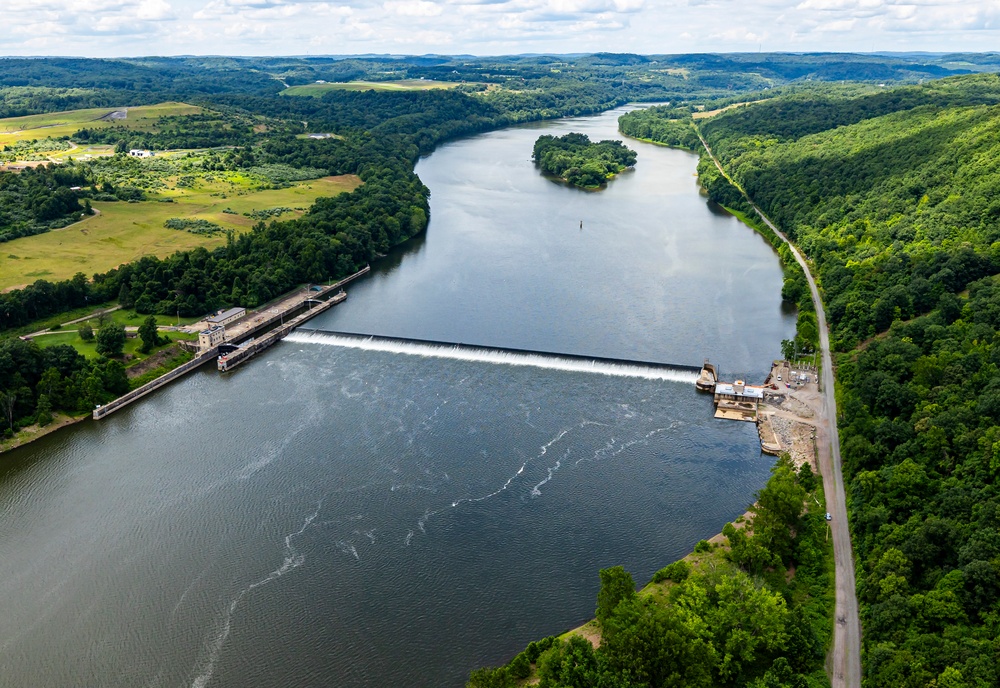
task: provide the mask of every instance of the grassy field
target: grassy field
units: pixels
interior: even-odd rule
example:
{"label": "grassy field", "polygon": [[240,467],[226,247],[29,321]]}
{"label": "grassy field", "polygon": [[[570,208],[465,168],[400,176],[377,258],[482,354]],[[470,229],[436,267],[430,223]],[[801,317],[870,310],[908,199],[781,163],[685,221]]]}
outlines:
{"label": "grassy field", "polygon": [[[89,359],[95,359],[99,357],[96,351],[96,339],[85,343],[76,331],[68,331],[42,335],[33,339],[42,348],[63,344],[72,346],[81,354]],[[147,358],[147,354],[142,354],[139,350],[142,345],[142,340],[137,337],[126,339],[124,353],[132,358],[128,364]],[[161,331],[160,335],[168,338],[173,342],[181,339],[190,340],[195,340],[197,336],[185,333],[168,331]],[[158,347],[151,354],[162,348]]]}
{"label": "grassy field", "polygon": [[156,105],[127,108],[127,119],[103,120],[110,113],[116,111],[116,108],[85,109],[12,118],[0,119],[0,147],[21,140],[27,140],[71,136],[81,129],[96,129],[114,126],[123,126],[138,131],[150,130],[160,117],[200,114],[203,108],[182,103],[170,102]]}
{"label": "grassy field", "polygon": [[[283,189],[248,191],[240,187],[238,176],[209,182],[201,179],[194,188],[172,188],[151,196],[155,199],[172,199],[173,203],[154,200],[137,203],[94,202],[93,206],[100,213],[65,228],[8,242],[0,246],[0,290],[26,285],[38,279],[53,281],[69,278],[78,272],[88,275],[104,271],[146,255],[167,256],[176,251],[202,246],[211,248],[226,243],[225,235],[204,236],[164,227],[164,222],[171,218],[202,219],[239,232],[248,230],[257,222],[241,213],[285,207],[307,209],[316,199],[354,190],[361,182],[356,176],[347,175],[300,182]],[[302,214],[303,210],[292,210],[279,217],[286,219]]]}
{"label": "grassy field", "polygon": [[[126,327],[137,327],[143,324],[148,315],[143,315],[129,309],[121,308],[104,316],[109,320],[120,324]],[[159,326],[167,326],[188,325],[199,321],[204,316],[194,317],[177,317],[173,315],[166,315],[158,314],[153,316]],[[67,331],[78,328],[87,323],[96,331],[99,327],[99,320],[96,316],[88,320],[66,326]]]}
{"label": "grassy field", "polygon": [[331,90],[345,90],[362,91],[366,90],[387,91],[399,91],[445,89],[454,88],[461,84],[450,82],[443,82],[431,80],[413,79],[407,80],[376,82],[358,81],[338,83],[317,83],[295,86],[285,89],[281,94],[287,96],[320,96]]}

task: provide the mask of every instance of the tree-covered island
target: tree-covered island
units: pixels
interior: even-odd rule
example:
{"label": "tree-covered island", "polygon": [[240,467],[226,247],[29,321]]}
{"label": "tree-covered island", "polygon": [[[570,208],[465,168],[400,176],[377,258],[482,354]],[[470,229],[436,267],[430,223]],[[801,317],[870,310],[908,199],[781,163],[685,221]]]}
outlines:
{"label": "tree-covered island", "polygon": [[536,141],[533,152],[533,159],[545,174],[557,177],[571,185],[586,189],[594,189],[604,187],[608,180],[627,168],[635,165],[637,157],[636,152],[625,147],[620,141],[606,140],[594,144],[586,134],[570,133],[560,137],[542,135]]}

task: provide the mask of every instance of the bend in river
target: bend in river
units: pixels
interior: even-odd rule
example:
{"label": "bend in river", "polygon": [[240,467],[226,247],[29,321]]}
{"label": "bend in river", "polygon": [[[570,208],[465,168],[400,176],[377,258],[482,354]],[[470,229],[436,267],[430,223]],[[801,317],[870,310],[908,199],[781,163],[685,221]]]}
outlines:
{"label": "bend in river", "polygon": [[[743,511],[767,477],[771,461],[760,455],[753,424],[714,421],[710,401],[687,383],[357,349],[294,336],[230,376],[202,371],[107,419],[58,433],[5,457],[0,482],[0,591],[6,607],[0,622],[0,684],[62,686],[463,685],[470,668],[505,661],[532,639],[572,627],[593,615],[599,568],[622,563],[640,582]],[[599,193],[587,193],[545,180],[529,160],[539,131],[615,139],[618,112],[513,128],[448,143],[419,163],[417,171],[432,193],[429,231],[373,267],[372,275],[349,287],[350,298],[309,325],[323,329],[691,365],[709,356],[726,374],[760,378],[795,320],[781,311],[779,261],[764,240],[698,195],[694,155],[632,141],[639,164]]]}

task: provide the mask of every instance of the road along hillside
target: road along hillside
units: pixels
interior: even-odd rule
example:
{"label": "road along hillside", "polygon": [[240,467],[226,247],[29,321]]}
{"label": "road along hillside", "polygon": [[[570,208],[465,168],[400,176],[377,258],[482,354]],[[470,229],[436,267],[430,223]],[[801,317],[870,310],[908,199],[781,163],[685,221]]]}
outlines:
{"label": "road along hillside", "polygon": [[[788,246],[806,276],[817,317],[822,361],[821,389],[823,394],[826,422],[818,426],[818,463],[823,478],[828,508],[832,516],[831,529],[834,547],[836,591],[835,614],[836,622],[832,649],[827,662],[833,688],[861,688],[860,637],[861,633],[856,592],[856,583],[841,464],[833,367],[825,312],[816,282],[805,259],[794,244],[786,236],[747,196],[748,201],[765,224]],[[721,173],[746,196],[741,187],[730,178],[714,155],[704,138],[699,134],[702,145]]]}

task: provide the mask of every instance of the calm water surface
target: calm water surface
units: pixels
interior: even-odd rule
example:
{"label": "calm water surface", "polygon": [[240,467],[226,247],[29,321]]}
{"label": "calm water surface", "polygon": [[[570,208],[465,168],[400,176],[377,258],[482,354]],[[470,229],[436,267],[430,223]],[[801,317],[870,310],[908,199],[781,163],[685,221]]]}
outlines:
{"label": "calm water surface", "polygon": [[[766,479],[770,461],[759,454],[753,425],[713,421],[710,400],[679,383],[423,358],[287,341],[226,378],[207,369],[100,423],[85,423],[6,456],[0,465],[0,668],[0,684],[10,686],[462,686],[470,668],[506,660],[532,639],[564,630],[592,616],[600,567],[622,563],[641,581],[742,511]],[[729,372],[759,378],[795,322],[780,310],[781,269],[767,244],[733,219],[710,208],[696,190],[694,155],[632,142],[640,162],[601,193],[584,193],[541,178],[528,159],[537,134],[582,131],[597,139],[615,137],[616,113],[510,129],[446,144],[417,166],[432,195],[432,221],[426,236],[397,251],[351,289],[348,301],[314,322],[321,328],[689,364],[709,356]]]}

